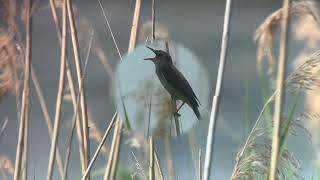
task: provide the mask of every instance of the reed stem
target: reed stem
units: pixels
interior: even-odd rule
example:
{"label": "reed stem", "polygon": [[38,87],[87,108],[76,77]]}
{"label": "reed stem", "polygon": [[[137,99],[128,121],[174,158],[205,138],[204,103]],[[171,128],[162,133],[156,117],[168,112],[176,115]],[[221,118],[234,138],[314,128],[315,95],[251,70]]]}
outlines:
{"label": "reed stem", "polygon": [[226,3],[226,8],[225,10],[224,21],[222,39],[219,64],[218,74],[216,84],[215,94],[213,97],[212,103],[212,107],[210,117],[208,132],[206,147],[205,159],[204,164],[203,180],[209,180],[210,178],[211,166],[212,162],[212,158],[214,147],[214,140],[216,129],[216,124],[220,102],[220,96],[223,79],[224,75],[226,60],[228,45],[230,26],[231,14],[232,4],[232,0],[227,0]]}
{"label": "reed stem", "polygon": [[86,169],[90,160],[90,151],[88,123],[87,112],[86,96],[84,82],[81,81],[82,73],[81,62],[79,48],[78,37],[76,28],[75,23],[74,14],[72,6],[72,0],[67,0],[67,9],[70,28],[71,34],[72,43],[75,61],[76,67],[76,71],[79,91],[81,91],[80,98],[81,115],[82,123],[83,146],[84,148],[84,161],[85,167]]}
{"label": "reed stem", "polygon": [[132,21],[132,26],[130,36],[129,44],[128,49],[128,53],[130,53],[134,48],[136,44],[137,36],[138,27],[139,23],[140,12],[141,6],[141,0],[136,0],[134,13]]}
{"label": "reed stem", "polygon": [[25,24],[26,26],[26,46],[24,74],[24,83],[22,95],[22,99],[20,115],[19,130],[18,141],[16,153],[15,167],[14,174],[14,180],[18,180],[20,176],[21,171],[22,161],[23,152],[25,144],[24,140],[26,123],[28,116],[28,109],[27,111],[29,100],[29,96],[30,86],[29,88],[30,80],[30,71],[31,67],[32,51],[31,52],[32,46],[32,16],[31,14],[32,0],[25,0],[26,6]]}
{"label": "reed stem", "polygon": [[[77,132],[79,143],[79,149],[81,165],[82,172],[86,171],[85,170],[84,155],[85,157],[84,150],[83,139],[82,128],[82,124],[81,122],[79,113],[76,114],[77,120]],[[76,95],[71,71],[69,65],[68,58],[66,58],[66,70],[68,83],[70,90],[71,97],[73,106],[74,112],[76,112]],[[50,4],[51,12],[55,25],[58,38],[61,47],[61,30],[60,25],[56,11],[55,0],[50,0],[49,2]],[[62,179],[63,175],[63,173],[61,177]]]}
{"label": "reed stem", "polygon": [[287,56],[289,29],[290,15],[289,17],[290,9],[290,0],[283,0],[283,14],[281,31],[280,40],[279,61],[277,78],[276,85],[278,92],[275,97],[275,103],[273,132],[272,145],[271,159],[270,168],[269,180],[273,180],[277,179],[277,170],[279,155],[279,151],[281,134],[280,130],[281,122],[281,116],[284,104],[285,98],[284,94],[285,90],[285,86],[286,66]]}
{"label": "reed stem", "polygon": [[59,82],[57,96],[56,105],[55,118],[53,132],[51,143],[50,154],[48,167],[47,176],[47,180],[51,180],[53,175],[54,163],[55,158],[56,154],[57,138],[58,140],[59,129],[61,117],[62,105],[64,90],[65,70],[66,62],[66,58],[67,38],[66,40],[67,32],[67,19],[66,4],[66,0],[64,0],[63,4],[62,27],[62,37],[61,46],[60,69]]}
{"label": "reed stem", "polygon": [[[42,89],[38,80],[37,75],[32,65],[31,66],[31,77],[33,84],[35,88],[36,94],[38,98],[43,115],[47,126],[50,139],[52,140],[52,136],[53,132],[52,122],[53,122],[49,114],[49,112],[46,101],[45,100]],[[58,170],[60,175],[62,178],[64,173],[63,170],[63,163],[61,157],[61,155],[58,144],[57,143],[56,162],[57,160]]]}
{"label": "reed stem", "polygon": [[149,139],[149,180],[153,180],[155,179],[154,164],[154,145],[152,136],[150,136]]}
{"label": "reed stem", "polygon": [[[100,143],[99,144],[97,149],[93,156],[93,158],[92,158],[90,163],[89,164],[89,165],[82,178],[82,180],[86,180],[84,179],[86,178],[94,163],[97,158],[100,151],[103,146],[110,131],[115,122],[115,121],[117,118],[117,112],[116,112],[113,117],[110,123],[109,124],[109,125]],[[111,158],[111,154],[110,152],[109,158]]]}

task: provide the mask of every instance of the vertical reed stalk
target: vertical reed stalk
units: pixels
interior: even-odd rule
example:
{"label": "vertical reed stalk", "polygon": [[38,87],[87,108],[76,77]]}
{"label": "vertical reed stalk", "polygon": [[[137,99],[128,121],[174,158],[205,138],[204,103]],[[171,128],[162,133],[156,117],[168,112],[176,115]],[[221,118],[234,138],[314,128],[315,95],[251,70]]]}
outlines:
{"label": "vertical reed stalk", "polygon": [[[85,159],[84,148],[83,135],[82,128],[83,126],[80,117],[80,112],[76,109],[79,109],[79,104],[77,99],[72,77],[70,68],[69,67],[68,61],[66,58],[66,70],[68,82],[69,87],[71,96],[72,103],[74,110],[74,115],[76,118],[76,125],[77,135],[79,143],[79,150],[81,166],[82,173],[84,173],[86,167],[84,157]],[[65,163],[67,163],[66,161]],[[67,167],[66,165],[65,167]],[[64,173],[66,173],[65,171]]]}
{"label": "vertical reed stalk", "polygon": [[8,118],[6,118],[0,129],[0,141],[2,136],[3,135],[5,130],[7,126],[8,120]]}
{"label": "vertical reed stalk", "polygon": [[[87,166],[85,162],[85,155],[83,131],[82,132],[83,127],[80,116],[80,112],[76,110],[79,109],[79,103],[77,103],[76,94],[75,90],[72,82],[71,70],[68,71],[68,62],[67,65],[67,76],[70,81],[69,80],[70,93],[72,98],[72,102],[74,109],[74,114],[76,117],[76,127],[77,135],[79,143],[79,150],[81,166],[82,173],[84,173],[85,169]],[[67,165],[64,166],[67,168]]]}
{"label": "vertical reed stalk", "polygon": [[149,137],[149,180],[153,180],[155,179],[154,166],[154,147],[153,138],[151,137]]}
{"label": "vertical reed stalk", "polygon": [[134,13],[132,21],[132,25],[130,37],[128,49],[128,53],[130,53],[134,48],[136,44],[137,34],[138,27],[139,23],[140,12],[141,4],[141,0],[136,0]]}
{"label": "vertical reed stalk", "polygon": [[22,156],[25,144],[24,139],[26,122],[28,117],[28,111],[27,109],[29,101],[29,93],[30,89],[29,85],[30,77],[30,68],[32,56],[31,52],[32,34],[32,18],[31,14],[32,0],[27,0],[25,1],[26,5],[26,13],[25,17],[26,29],[26,46],[24,74],[24,84],[22,98],[21,114],[20,118],[19,129],[18,141],[16,153],[15,167],[14,176],[14,180],[18,180],[20,175],[22,160]]}
{"label": "vertical reed stalk", "polygon": [[[84,172],[86,167],[84,160],[84,156],[85,156],[84,152],[83,137],[82,130],[82,126],[79,113],[76,113],[77,121],[77,132],[79,143],[79,149],[80,157],[82,172]],[[72,102],[74,110],[75,113],[76,111],[76,95],[73,81],[70,68],[69,67],[68,59],[66,59],[66,68],[68,84],[69,85]],[[58,38],[61,47],[61,30],[60,25],[57,14],[55,6],[55,2],[54,0],[50,0],[50,6],[52,15],[55,25]]]}
{"label": "vertical reed stalk", "polygon": [[58,136],[61,116],[62,105],[64,90],[65,69],[66,63],[66,58],[67,38],[66,40],[67,32],[67,13],[66,4],[67,6],[66,0],[63,1],[62,30],[61,53],[60,61],[60,68],[59,83],[58,88],[56,105],[55,118],[53,132],[53,136],[51,142],[50,154],[48,168],[47,176],[47,180],[51,180],[53,175],[54,162],[56,153],[57,140]]}
{"label": "vertical reed stalk", "polygon": [[[123,123],[122,122],[117,115],[117,112],[115,112],[114,117],[116,122],[114,135],[113,137],[111,150],[109,154],[109,157],[104,177],[105,180],[109,179],[109,177],[115,177],[114,175],[116,171],[118,159],[118,156],[120,148],[121,136]],[[135,47],[137,36],[137,32],[139,20],[141,3],[141,0],[136,0],[136,2],[133,19],[131,32],[128,49],[128,53],[130,53]],[[108,18],[100,0],[98,0],[99,5],[101,9],[106,22],[107,28],[108,28],[113,40],[114,44],[119,56],[120,60],[122,60],[122,56],[119,49],[117,42],[111,28]],[[101,144],[103,144],[103,142],[107,136],[106,134],[105,137],[102,139]],[[98,156],[99,150],[100,152],[99,147],[96,153]],[[93,165],[93,161],[89,163]],[[87,171],[90,171],[90,168],[88,168]],[[118,133],[116,132],[119,131]]]}
{"label": "vertical reed stalk", "polygon": [[[26,118],[25,123],[25,128],[24,141],[25,147],[24,145],[23,156],[23,167],[22,165],[23,169],[22,178],[23,180],[27,180],[28,174],[28,151],[29,147],[28,149],[29,141],[28,137],[29,131],[29,118]],[[29,114],[29,104],[27,104],[26,113],[28,117]]]}
{"label": "vertical reed stalk", "polygon": [[211,161],[214,148],[214,139],[216,128],[216,122],[218,115],[218,111],[220,103],[220,95],[223,79],[225,68],[227,51],[228,49],[228,44],[230,25],[231,14],[232,4],[232,0],[227,0],[226,3],[226,8],[225,10],[224,21],[222,39],[219,64],[218,74],[216,84],[215,94],[213,97],[212,104],[212,108],[210,116],[210,120],[209,124],[207,140],[206,149],[205,160],[204,165],[203,180],[209,180],[210,176],[211,168],[212,161]]}
{"label": "vertical reed stalk", "polygon": [[202,180],[202,173],[201,175],[202,169],[202,164],[201,166],[202,162],[201,160],[202,158],[202,150],[200,147],[199,151],[198,160],[198,168],[199,180]]}
{"label": "vertical reed stalk", "polygon": [[117,130],[116,128],[117,133],[117,137],[115,147],[114,157],[113,158],[111,171],[110,178],[112,179],[116,179],[116,172],[118,164],[120,151],[121,142],[122,138],[123,122],[118,119],[119,123],[119,126]]}
{"label": "vertical reed stalk", "polygon": [[[51,117],[50,117],[48,108],[44,97],[43,92],[39,83],[36,73],[31,63],[31,77],[33,84],[35,88],[36,94],[38,98],[42,112],[44,116],[45,121],[47,126],[50,139],[52,140],[52,138],[53,130]],[[57,143],[56,162],[57,160],[58,170],[61,177],[62,177],[64,173],[63,172],[63,165],[61,157],[61,155],[58,144]]]}
{"label": "vertical reed stalk", "polygon": [[[77,117],[79,109],[79,101],[83,88],[81,87],[76,99],[76,103],[74,107],[76,107],[73,117],[71,122],[72,122],[71,130],[69,135],[66,155],[65,162],[64,170],[65,174],[63,175],[63,179],[67,179],[67,172],[69,164],[71,150],[73,137],[75,126],[77,122]],[[83,72],[81,78],[82,86],[85,79],[86,72],[90,57],[90,54],[93,42],[94,31],[92,30],[90,35],[90,39],[86,56]],[[80,130],[82,129],[80,128],[76,128]]]}
{"label": "vertical reed stalk", "polygon": [[[181,128],[179,127],[181,127],[179,118],[177,117],[179,116],[174,115],[174,119],[176,131],[177,138],[178,137],[182,136],[181,135]],[[174,100],[175,105],[176,104],[176,100]],[[177,108],[174,109],[177,110]]]}
{"label": "vertical reed stalk", "polygon": [[283,0],[283,14],[281,30],[280,43],[278,72],[277,76],[276,87],[278,92],[275,97],[275,103],[273,133],[271,158],[270,169],[269,180],[273,180],[277,179],[277,168],[279,156],[279,152],[281,133],[280,135],[281,117],[282,111],[285,98],[284,94],[285,90],[285,86],[284,84],[286,72],[286,65],[287,57],[289,26],[290,18],[289,14],[290,10],[290,0]]}
{"label": "vertical reed stalk", "polygon": [[156,150],[154,150],[154,157],[158,172],[157,170],[157,173],[159,174],[156,176],[160,178],[160,180],[164,180],[163,175],[160,164],[159,163],[158,158],[156,152]]}
{"label": "vertical reed stalk", "polygon": [[[149,129],[151,118],[151,114],[152,96],[152,88],[150,94],[151,94],[150,99],[149,114],[148,123],[148,127],[149,145],[149,180],[154,180],[155,176],[154,167],[154,144],[152,134],[150,137],[149,133]],[[155,0],[152,0],[152,42],[154,42],[155,38]]]}
{"label": "vertical reed stalk", "polygon": [[111,149],[110,151],[108,160],[106,170],[104,176],[104,180],[108,180],[110,179],[111,169],[112,171],[112,166],[114,159],[115,156],[114,156],[116,149],[116,144],[118,136],[117,133],[119,132],[117,132],[119,128],[120,124],[122,124],[122,123],[119,119],[117,115],[116,117],[116,121],[115,126],[114,133],[112,141]]}
{"label": "vertical reed stalk", "polygon": [[77,32],[75,24],[73,9],[71,0],[67,0],[67,9],[70,27],[72,43],[75,61],[77,74],[78,84],[79,91],[81,91],[80,98],[81,115],[83,132],[83,136],[84,152],[85,156],[84,159],[85,167],[86,169],[88,165],[88,161],[90,161],[90,153],[89,134],[88,127],[87,110],[85,90],[84,82],[81,81],[82,72],[80,56],[78,39]]}
{"label": "vertical reed stalk", "polygon": [[149,105],[148,118],[148,122],[147,135],[149,138],[150,134],[150,125],[151,119],[152,105],[152,87],[150,90],[150,96]]}

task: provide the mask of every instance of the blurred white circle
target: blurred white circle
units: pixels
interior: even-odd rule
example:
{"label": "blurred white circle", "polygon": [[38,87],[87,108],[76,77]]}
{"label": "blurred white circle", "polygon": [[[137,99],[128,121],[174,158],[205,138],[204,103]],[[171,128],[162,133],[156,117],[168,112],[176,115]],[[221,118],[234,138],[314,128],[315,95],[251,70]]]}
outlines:
{"label": "blurred white circle", "polygon": [[[179,110],[179,122],[175,122],[174,113],[182,102],[178,101],[176,105],[173,102],[170,95],[161,84],[155,72],[155,65],[151,62],[143,59],[153,57],[156,55],[145,46],[149,46],[155,49],[166,51],[166,42],[158,40],[152,43],[142,44],[138,45],[130,54],[126,55],[118,65],[116,71],[116,75],[113,84],[114,99],[118,111],[121,118],[127,127],[134,131],[146,136],[151,135],[155,137],[168,135],[172,137],[177,137],[177,131],[176,125],[179,126],[181,135],[185,134],[196,125],[199,121],[189,106],[185,105]],[[187,48],[175,42],[170,41],[168,44],[170,54],[174,64],[185,77],[193,89],[201,104],[199,109],[202,116],[201,122],[205,119],[204,112],[208,109],[209,87],[207,72],[196,55]]]}

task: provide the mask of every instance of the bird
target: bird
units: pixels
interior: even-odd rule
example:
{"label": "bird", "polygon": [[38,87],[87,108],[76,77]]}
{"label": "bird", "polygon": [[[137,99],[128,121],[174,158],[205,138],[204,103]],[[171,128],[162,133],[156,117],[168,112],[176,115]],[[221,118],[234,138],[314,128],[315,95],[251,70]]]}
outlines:
{"label": "bird", "polygon": [[171,57],[169,53],[162,50],[156,50],[148,46],[146,47],[151,50],[156,56],[152,58],[146,58],[143,60],[149,60],[153,62],[155,66],[157,76],[161,83],[164,88],[168,91],[171,96],[172,100],[180,100],[183,102],[174,114],[180,116],[179,111],[184,104],[188,104],[195,114],[199,121],[201,117],[199,110],[200,101],[198,99],[189,83],[184,76],[174,65]]}

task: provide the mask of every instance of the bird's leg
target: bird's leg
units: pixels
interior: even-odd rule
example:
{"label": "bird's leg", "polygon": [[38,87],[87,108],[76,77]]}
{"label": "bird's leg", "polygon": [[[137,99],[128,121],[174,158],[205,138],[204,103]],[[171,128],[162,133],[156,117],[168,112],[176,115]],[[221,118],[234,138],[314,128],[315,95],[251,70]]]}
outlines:
{"label": "bird's leg", "polygon": [[182,116],[178,113],[179,111],[185,103],[184,101],[179,107],[175,113],[174,114],[174,115],[179,117]]}
{"label": "bird's leg", "polygon": [[179,111],[185,103],[184,101],[179,107],[176,112],[180,112]]}

